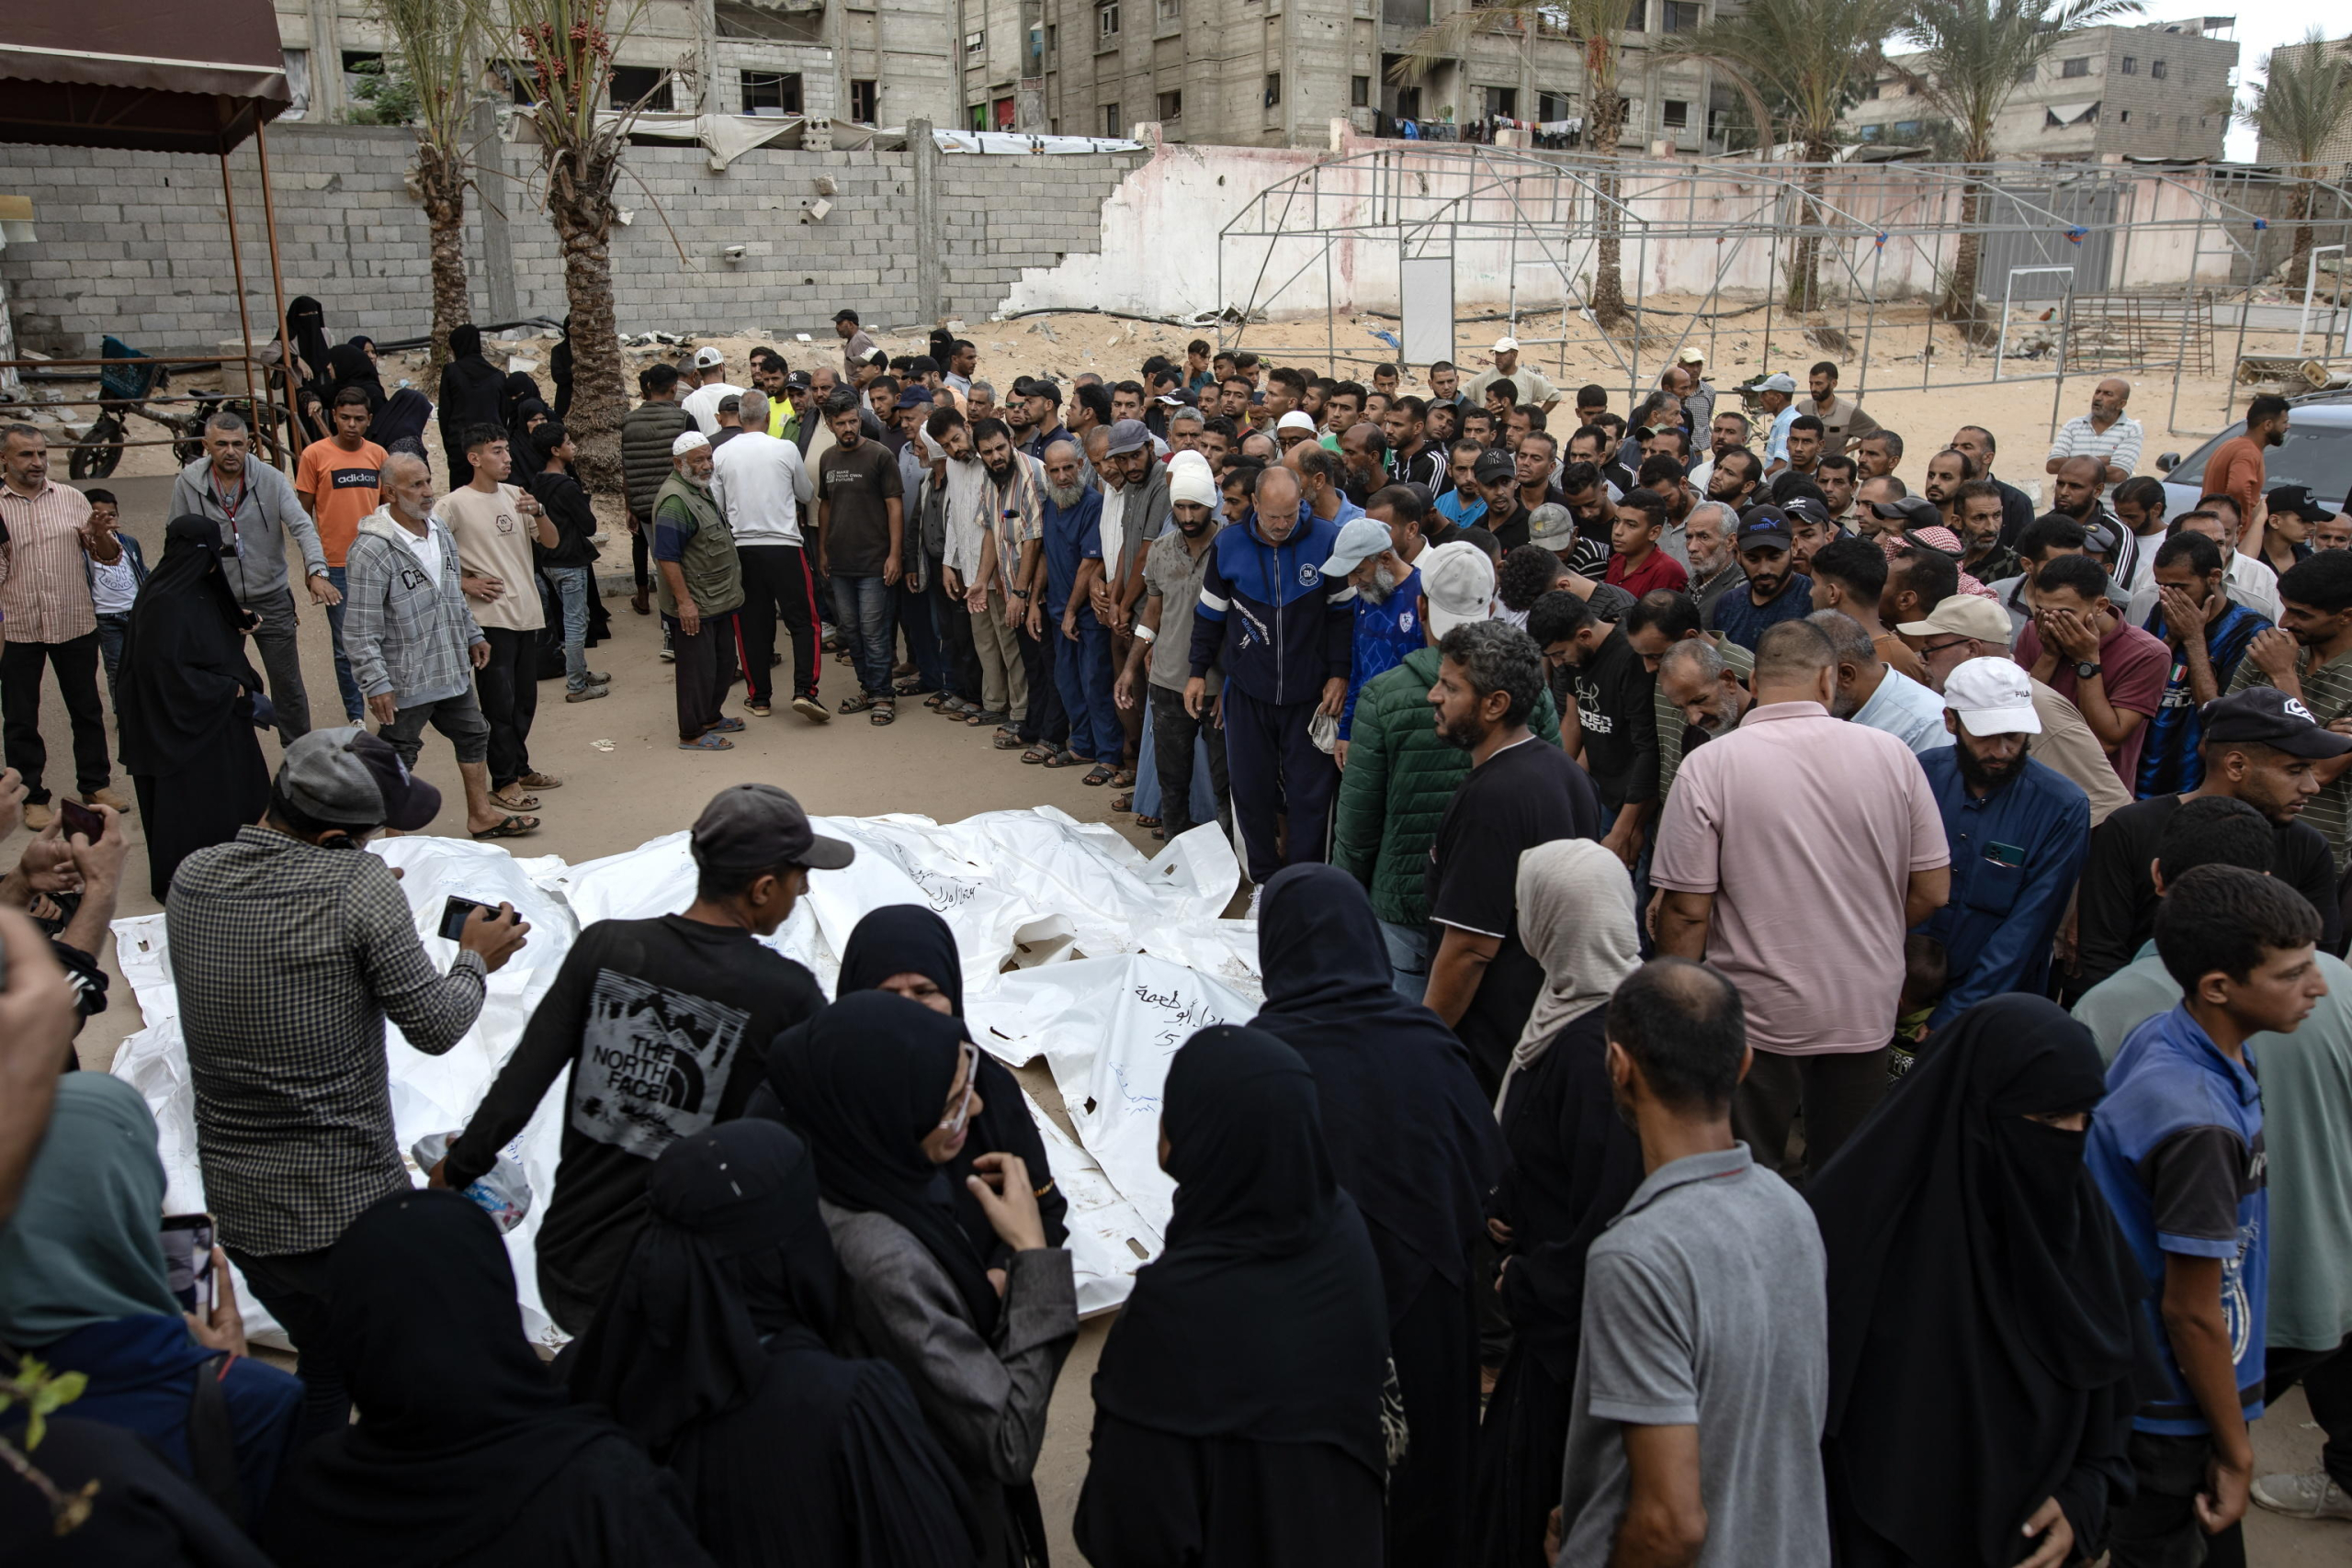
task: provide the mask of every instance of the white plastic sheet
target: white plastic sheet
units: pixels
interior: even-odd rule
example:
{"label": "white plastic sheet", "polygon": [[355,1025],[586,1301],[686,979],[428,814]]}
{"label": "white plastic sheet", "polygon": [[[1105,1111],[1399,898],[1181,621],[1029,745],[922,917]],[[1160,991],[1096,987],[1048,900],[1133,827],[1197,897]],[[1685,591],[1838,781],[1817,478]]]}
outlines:
{"label": "white plastic sheet", "polygon": [[[935,908],[954,930],[966,963],[967,1015],[983,1045],[1014,1066],[1043,1057],[1065,1100],[1077,1140],[1031,1102],[1069,1207],[1080,1312],[1100,1312],[1123,1302],[1136,1267],[1159,1251],[1173,1190],[1157,1163],[1158,1099],[1171,1054],[1197,1027],[1248,1019],[1257,1009],[1254,927],[1218,919],[1239,880],[1232,850],[1213,827],[1193,829],[1148,862],[1114,830],[1046,807],[984,814],[945,826],[917,816],[816,819],[817,831],[853,841],[860,852],[851,867],[811,874],[809,895],[768,944],[809,966],[831,994],[850,931],[868,909],[897,902]],[[406,836],[373,847],[397,868],[428,955],[445,964],[456,949],[435,934],[447,897],[512,903],[533,928],[527,946],[492,977],[481,1018],[451,1052],[426,1057],[388,1028],[392,1110],[399,1145],[463,1126],[509,1055],[580,928],[597,919],[645,918],[683,909],[693,900],[694,871],[683,831],[576,867],[551,856],[519,861],[493,844]],[[161,915],[117,921],[119,954],[147,1022],[121,1049],[112,1070],[140,1089],[157,1117],[173,1213],[205,1209],[187,1066]],[[536,1196],[532,1213],[507,1238],[528,1330],[552,1343],[561,1338],[539,1305],[532,1246],[554,1186],[563,1085],[558,1081],[514,1145]],[[273,1327],[246,1292],[248,1327],[264,1334]]]}

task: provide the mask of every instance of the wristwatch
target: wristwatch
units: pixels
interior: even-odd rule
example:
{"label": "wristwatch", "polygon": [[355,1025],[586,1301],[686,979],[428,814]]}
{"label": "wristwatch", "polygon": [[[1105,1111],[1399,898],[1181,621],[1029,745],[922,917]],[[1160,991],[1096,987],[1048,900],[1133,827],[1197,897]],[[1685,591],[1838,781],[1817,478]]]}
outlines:
{"label": "wristwatch", "polygon": [[2086,680],[2101,674],[2102,667],[2098,661],[2077,661],[2074,667],[2078,680]]}

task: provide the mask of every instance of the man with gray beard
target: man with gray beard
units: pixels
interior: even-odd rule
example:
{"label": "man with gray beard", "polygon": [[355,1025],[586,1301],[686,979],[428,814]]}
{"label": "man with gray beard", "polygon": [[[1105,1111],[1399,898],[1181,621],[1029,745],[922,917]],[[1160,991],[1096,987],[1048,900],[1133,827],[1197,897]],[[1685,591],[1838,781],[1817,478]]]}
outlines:
{"label": "man with gray beard", "polygon": [[1705,624],[1716,602],[1732,589],[1745,583],[1745,573],[1731,545],[1731,536],[1736,525],[1736,513],[1724,502],[1710,499],[1695,505],[1685,520],[1681,535],[1688,556],[1688,591],[1698,603],[1702,624]]}
{"label": "man with gray beard", "polygon": [[1103,572],[1102,518],[1105,497],[1082,482],[1077,444],[1065,438],[1045,448],[1041,550],[1044,565],[1042,637],[1044,659],[1069,724],[1067,742],[1055,746],[1041,739],[1029,754],[1048,768],[1091,765],[1083,782],[1098,786],[1110,782],[1123,731],[1111,699],[1108,638],[1090,595]]}

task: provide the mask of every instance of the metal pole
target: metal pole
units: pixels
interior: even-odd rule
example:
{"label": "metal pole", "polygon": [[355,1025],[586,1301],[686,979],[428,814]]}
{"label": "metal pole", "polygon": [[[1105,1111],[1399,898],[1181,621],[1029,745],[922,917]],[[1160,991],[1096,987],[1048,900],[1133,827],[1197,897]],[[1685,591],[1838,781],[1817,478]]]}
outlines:
{"label": "metal pole", "polygon": [[[248,406],[255,400],[252,371],[254,358],[249,311],[228,154],[224,150],[220,155],[226,217],[243,347],[243,367]],[[285,339],[282,315],[280,321],[281,360],[291,360],[292,345]]]}
{"label": "metal pole", "polygon": [[2063,389],[2066,369],[2066,357],[2071,346],[2071,321],[2074,299],[2073,276],[2070,272],[2060,312],[2056,365],[2050,429],[2052,439],[2055,439],[2063,405]]}
{"label": "metal pole", "polygon": [[2313,247],[2308,255],[2306,283],[2299,318],[2299,326],[2295,352],[2299,355],[2302,353],[2311,313],[2312,297],[2315,291],[2318,259],[2324,252],[2344,253],[2346,248],[2342,243]]}
{"label": "metal pole", "polygon": [[[278,241],[275,226],[274,201],[264,124],[256,118],[254,136],[272,276],[274,301],[278,321],[284,321],[287,308]],[[288,441],[280,446],[280,468],[288,470],[305,444],[299,408],[295,400],[294,379],[289,354],[280,367],[287,378]],[[275,426],[275,408],[269,415]],[[274,391],[269,400],[274,404]]]}

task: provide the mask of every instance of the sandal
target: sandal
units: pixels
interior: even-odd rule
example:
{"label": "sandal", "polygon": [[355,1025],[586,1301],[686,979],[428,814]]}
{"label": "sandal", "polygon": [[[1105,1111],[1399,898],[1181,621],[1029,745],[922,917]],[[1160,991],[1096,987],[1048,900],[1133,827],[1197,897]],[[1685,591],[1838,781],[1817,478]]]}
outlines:
{"label": "sandal", "polygon": [[1057,754],[1055,749],[1041,743],[1028,749],[1020,759],[1023,764],[1058,765],[1052,761]]}
{"label": "sandal", "polygon": [[705,751],[713,751],[733,750],[732,742],[717,733],[707,731],[692,740],[683,740],[678,743],[678,749]]}
{"label": "sandal", "polygon": [[875,699],[862,692],[855,695],[842,700],[837,705],[836,710],[839,715],[849,716],[867,712],[875,706]]}
{"label": "sandal", "polygon": [[899,682],[894,688],[894,694],[902,697],[910,697],[919,696],[933,691],[933,685],[918,679]]}
{"label": "sandal", "polygon": [[506,815],[492,828],[472,831],[471,836],[475,840],[490,840],[525,836],[538,829],[541,825],[537,818],[523,815]]}
{"label": "sandal", "polygon": [[510,812],[528,812],[538,808],[541,803],[537,797],[526,794],[513,793],[514,786],[509,786],[509,793],[492,793],[490,797],[493,805]]}
{"label": "sandal", "polygon": [[[1109,807],[1110,810],[1115,813],[1124,813],[1132,809],[1133,791],[1112,796]],[[1157,819],[1138,818],[1136,825],[1141,827],[1157,825]]]}
{"label": "sandal", "polygon": [[561,787],[563,781],[560,778],[538,772],[534,772],[521,776],[516,783],[533,789],[547,790]]}
{"label": "sandal", "polygon": [[992,749],[1002,750],[1011,750],[1020,749],[1028,743],[1024,742],[1015,734],[1000,730],[991,737]]}
{"label": "sandal", "polygon": [[925,698],[922,705],[925,708],[934,711],[942,709],[945,703],[951,700],[945,692],[934,692]]}
{"label": "sandal", "polygon": [[965,718],[967,724],[973,727],[983,727],[992,725],[1001,728],[1009,722],[1009,716],[1006,713],[995,710],[981,709],[967,712]]}
{"label": "sandal", "polygon": [[1106,764],[1096,764],[1081,782],[1091,787],[1098,787],[1108,784],[1114,778],[1114,770]]}
{"label": "sandal", "polygon": [[1066,747],[1054,750],[1045,762],[1045,766],[1057,769],[1093,765],[1093,760],[1078,754]]}
{"label": "sandal", "polygon": [[[1137,829],[1160,829],[1163,826],[1161,818],[1137,814],[1134,824]],[[1132,795],[1125,798],[1125,803],[1122,804],[1114,800],[1114,810],[1124,811],[1132,809]]]}
{"label": "sandal", "polygon": [[729,734],[741,732],[746,728],[741,717],[727,716],[706,727],[706,734]]}
{"label": "sandal", "polygon": [[895,722],[895,702],[889,698],[881,698],[873,703],[868,723],[876,727],[888,726]]}
{"label": "sandal", "polygon": [[1115,770],[1112,782],[1116,786],[1122,788],[1131,788],[1136,782],[1136,773],[1133,767],[1122,767]]}

